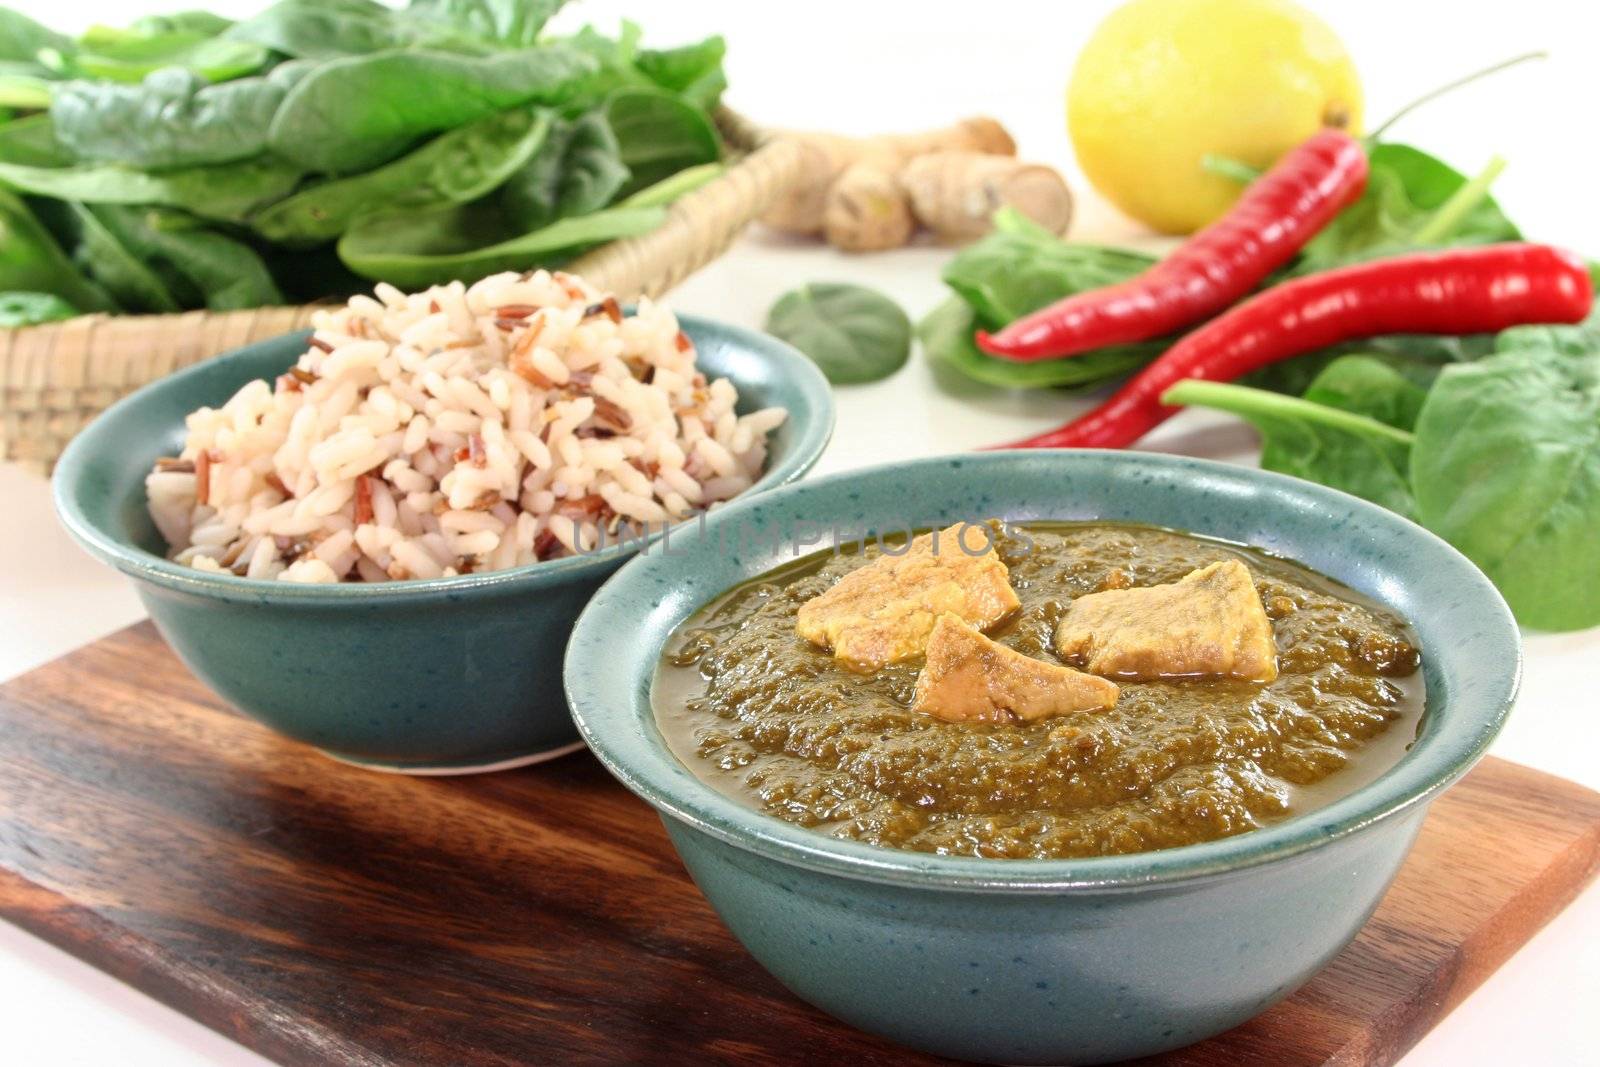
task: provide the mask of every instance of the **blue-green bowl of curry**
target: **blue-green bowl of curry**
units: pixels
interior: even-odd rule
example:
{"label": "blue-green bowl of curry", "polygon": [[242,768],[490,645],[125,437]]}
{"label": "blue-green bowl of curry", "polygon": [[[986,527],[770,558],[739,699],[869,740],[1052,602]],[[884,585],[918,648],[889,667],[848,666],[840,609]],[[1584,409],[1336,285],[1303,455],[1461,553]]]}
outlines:
{"label": "blue-green bowl of curry", "polygon": [[[571,751],[581,745],[561,692],[562,655],[575,619],[592,594],[630,555],[637,542],[617,543],[596,552],[478,574],[384,583],[303,584],[205,572],[170,561],[148,511],[144,479],[158,458],[179,453],[188,412],[221,404],[252,379],[275,379],[305,351],[309,333],[297,333],[241,348],[152,383],[110,407],[70,443],[54,474],[55,504],[66,529],[88,552],[129,576],[155,625],[185,664],[227,702],[278,731],[348,763],[406,773],[449,774],[506,768]],[[797,480],[816,463],[831,436],[834,415],[830,388],[812,363],[789,346],[759,333],[683,314],[679,322],[696,346],[698,363],[709,377],[727,377],[739,391],[739,411],[781,406],[789,416],[770,436],[767,468],[749,495]]]}
{"label": "blue-green bowl of curry", "polygon": [[[1291,992],[1339,953],[1367,920],[1405,858],[1433,798],[1480,759],[1509,711],[1520,677],[1519,633],[1500,595],[1473,565],[1448,545],[1405,519],[1335,490],[1257,470],[1139,452],[1038,451],[924,459],[813,480],[729,507],[664,554],[643,554],[623,567],[584,610],[568,648],[567,695],[584,738],[613,774],[657,809],[687,868],[724,921],[758,960],[798,995],[847,1023],[930,1053],[997,1063],[1104,1063],[1180,1047],[1235,1026]],[[999,859],[882,847],[776,819],[716,787],[672,751],[651,696],[666,652],[685,621],[729,591],[792,562],[795,546],[779,538],[729,536],[738,529],[900,530],[992,517],[1013,521],[1082,520],[1135,523],[1195,532],[1299,562],[1408,622],[1420,649],[1426,705],[1409,749],[1383,774],[1336,800],[1247,832],[1154,851],[1057,859]]]}

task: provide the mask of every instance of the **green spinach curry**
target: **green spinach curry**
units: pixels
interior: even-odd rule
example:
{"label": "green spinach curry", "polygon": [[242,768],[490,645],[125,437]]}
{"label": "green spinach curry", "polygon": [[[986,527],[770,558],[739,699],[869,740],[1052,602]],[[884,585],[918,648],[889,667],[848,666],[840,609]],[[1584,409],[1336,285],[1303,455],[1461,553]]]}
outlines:
{"label": "green spinach curry", "polygon": [[[1235,835],[1325,804],[1371,781],[1398,761],[1415,735],[1424,705],[1418,653],[1406,624],[1342,586],[1294,563],[1249,548],[1156,528],[1106,523],[1037,523],[988,527],[989,544],[1016,596],[1003,617],[961,620],[945,609],[917,654],[887,653],[871,663],[849,661],[797,632],[797,619],[849,575],[907,550],[892,541],[815,554],[735,589],[687,621],[670,643],[653,690],[658,723],[678,758],[712,786],[768,814],[842,838],[919,851],[997,858],[1069,858],[1162,849]],[[1272,663],[1233,673],[1201,669],[1170,677],[1148,668],[1150,649],[1119,649],[1110,623],[1122,589],[1145,608],[1184,594],[1186,584],[1225,571],[1245,574],[1243,590]],[[1215,657],[1210,608],[1179,607],[1191,648]],[[976,684],[980,702],[959,699],[928,700],[929,689],[951,679]],[[1080,699],[1041,699],[1056,676]]]}

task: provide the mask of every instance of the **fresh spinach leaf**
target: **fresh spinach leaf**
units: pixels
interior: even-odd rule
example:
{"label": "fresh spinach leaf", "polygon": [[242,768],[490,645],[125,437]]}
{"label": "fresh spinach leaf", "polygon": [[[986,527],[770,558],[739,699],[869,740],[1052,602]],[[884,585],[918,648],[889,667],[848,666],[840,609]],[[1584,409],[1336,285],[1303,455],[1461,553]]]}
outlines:
{"label": "fresh spinach leaf", "polygon": [[4,146],[0,143],[0,183],[28,194],[89,203],[149,204],[178,207],[210,219],[238,222],[260,207],[289,195],[302,176],[298,169],[269,155],[229,163],[146,172],[111,164],[82,164],[62,166],[41,166],[9,162]]}
{"label": "fresh spinach leaf", "polygon": [[619,147],[603,114],[590,112],[573,121],[559,120],[541,147],[506,181],[499,194],[500,206],[509,221],[526,233],[558,219],[593,212],[608,205],[629,179],[629,170],[621,161]]}
{"label": "fresh spinach leaf", "polygon": [[313,185],[264,209],[250,221],[253,229],[267,239],[292,247],[306,247],[338,238],[361,216],[430,209],[441,205],[463,203],[485,196],[527,164],[549,137],[552,118],[547,111],[523,108],[506,111],[444,133],[396,160],[367,172]]}
{"label": "fresh spinach leaf", "polygon": [[690,103],[708,112],[715,109],[727,84],[723,63],[726,52],[726,41],[720,36],[711,36],[699,42],[664,50],[640,49],[633,60],[640,73],[662,88],[672,91]]}
{"label": "fresh spinach leaf", "polygon": [[1206,407],[1234,414],[1253,425],[1262,436],[1261,467],[1337,488],[1372,501],[1407,517],[1417,513],[1408,475],[1413,434],[1368,416],[1302,399],[1234,384],[1188,379],[1168,389],[1161,399],[1163,404]]}
{"label": "fresh spinach leaf", "polygon": [[131,312],[167,313],[181,310],[180,301],[157,270],[122,240],[101,218],[96,207],[70,202],[59,202],[63,215],[57,230],[73,234],[73,261],[111,294],[122,311]]}
{"label": "fresh spinach leaf", "polygon": [[40,324],[76,317],[79,313],[74,307],[53,293],[18,291],[0,292],[0,328],[14,328]]}
{"label": "fresh spinach leaf", "polygon": [[142,36],[155,36],[163,34],[181,32],[194,32],[214,37],[222,34],[235,24],[231,19],[203,10],[189,10],[166,15],[156,15],[140,17],[131,23],[128,31]]}
{"label": "fresh spinach leaf", "polygon": [[1555,353],[1565,356],[1581,356],[1600,351],[1600,303],[1584,322],[1574,325],[1529,325],[1511,328],[1498,335],[1495,340],[1495,352],[1505,352],[1525,350],[1542,353]]}
{"label": "fresh spinach leaf", "polygon": [[60,57],[70,56],[77,48],[71,38],[51,30],[27,16],[8,8],[0,7],[0,59],[35,64],[41,64],[41,53],[50,53]]}
{"label": "fresh spinach leaf", "polygon": [[[1411,244],[1433,214],[1469,181],[1466,177],[1433,156],[1404,144],[1377,144],[1370,150],[1370,172],[1366,190],[1357,202],[1344,210],[1320,233],[1307,244],[1291,273],[1302,274],[1328,269],[1375,253],[1390,252]],[[1519,239],[1521,233],[1487,194],[1453,226],[1447,241],[1452,244],[1480,244]]]}
{"label": "fresh spinach leaf", "polygon": [[253,73],[267,66],[272,56],[264,46],[250,42],[216,37],[215,32],[197,28],[156,29],[148,24],[146,29],[111,30],[101,26],[84,35],[72,60],[73,72],[79,76],[135,84],[151,73],[166,67],[184,67],[212,82],[221,82]]}
{"label": "fresh spinach leaf", "polygon": [[584,78],[573,99],[580,109],[598,105],[622,90],[660,90],[706,113],[714,109],[726,84],[722,61],[726,46],[719,36],[673,49],[657,50],[640,48],[642,30],[636,23],[624,20],[616,37],[604,34],[590,26],[561,41],[595,60],[596,70]]}
{"label": "fresh spinach leaf", "polygon": [[201,220],[169,208],[107,204],[89,205],[52,201],[52,228],[72,243],[74,260],[113,295],[122,310],[134,312],[169,312],[192,306],[226,310],[282,303],[282,296],[259,256],[249,246],[210,228]]}
{"label": "fresh spinach leaf", "polygon": [[1069,359],[1021,363],[1000,360],[979,351],[972,338],[977,327],[997,328],[1068,295],[1125,281],[1147,270],[1156,260],[1142,253],[1090,245],[1068,244],[1011,208],[1003,208],[994,215],[994,231],[952,257],[941,275],[957,296],[925,317],[917,329],[929,358],[944,368],[981,383],[1002,388],[1068,388],[1088,386],[1124,373],[1160,354],[1169,344],[1164,340],[1106,348]]}
{"label": "fresh spinach leaf", "polygon": [[202,306],[216,311],[281,304],[283,298],[261,258],[246,244],[208,227],[203,221],[173,209],[102,205],[89,209],[125,249],[156,271],[183,306]]}
{"label": "fresh spinach leaf", "polygon": [[443,23],[396,11],[373,0],[283,0],[227,30],[228,39],[252,42],[293,58],[320,59],[369,54],[391,49],[423,48],[482,55],[494,50],[490,43]]}
{"label": "fresh spinach leaf", "polygon": [[941,278],[975,310],[982,325],[995,329],[1069,295],[1127,281],[1152,266],[1155,258],[1137,252],[1091,245],[1067,244],[1052,236],[1044,237],[997,230],[957,253],[944,268]]}
{"label": "fresh spinach leaf", "polygon": [[1523,625],[1561,632],[1600,624],[1600,382],[1600,352],[1592,323],[1585,327],[1547,328],[1545,336],[1508,330],[1507,350],[1476,362],[1447,368],[1438,378],[1418,419],[1410,470],[1422,522],[1467,555],[1495,582]]}
{"label": "fresh spinach leaf", "polygon": [[687,168],[717,161],[721,158],[721,144],[715,129],[703,111],[679,97],[658,89],[624,89],[614,92],[606,103],[605,117],[619,146],[621,161],[629,170],[630,178],[620,192],[625,197]]}
{"label": "fresh spinach leaf", "polygon": [[621,148],[605,117],[597,111],[591,111],[570,124],[560,162],[562,173],[555,189],[556,195],[547,219],[538,219],[536,210],[531,225],[598,210],[610,203],[628,184],[632,173],[621,157]]}
{"label": "fresh spinach leaf", "polygon": [[1069,359],[1017,363],[991,357],[977,348],[972,336],[979,323],[972,307],[959,297],[954,295],[922,319],[916,330],[928,358],[937,366],[973,381],[999,388],[1087,388],[1131,370],[1156,357],[1165,347],[1160,343],[1110,347]]}
{"label": "fresh spinach leaf", "polygon": [[585,77],[575,97],[581,107],[588,108],[602,103],[611,93],[624,88],[658,88],[636,65],[642,28],[633,22],[624,19],[616,37],[608,36],[588,25],[569,37],[561,39],[560,43],[589,57],[595,64],[594,70]]}
{"label": "fresh spinach leaf", "polygon": [[38,114],[15,120],[0,126],[0,161],[37,167],[57,167],[71,165],[74,157],[56,139],[52,122],[49,114]]}
{"label": "fresh spinach leaf", "polygon": [[1376,356],[1364,355],[1345,355],[1334,360],[1314,379],[1303,395],[1307,401],[1366,416],[1400,429],[1410,431],[1414,426],[1428,392]]}
{"label": "fresh spinach leaf", "polygon": [[412,0],[407,13],[449,24],[481,38],[514,48],[527,48],[537,43],[544,26],[563,4],[565,0]]}
{"label": "fresh spinach leaf", "polygon": [[836,283],[811,283],[784,294],[769,311],[765,328],[768,333],[790,344],[811,359],[833,384],[863,384],[886,378],[900,369],[909,357],[912,329],[908,316],[893,300],[874,290],[856,285]]}
{"label": "fresh spinach leaf", "polygon": [[583,76],[593,70],[593,61],[573,50],[556,45],[479,57],[431,51],[391,51],[331,60],[318,65],[287,94],[271,123],[268,143],[275,152],[311,171],[342,175],[364,170],[397,157],[421,137],[481,119],[501,110],[528,104],[560,104],[571,96]]}
{"label": "fresh spinach leaf", "polygon": [[594,244],[649,232],[665,220],[662,208],[615,207],[562,221],[507,239],[505,235],[514,232],[494,204],[482,200],[474,204],[403,216],[371,217],[357,222],[338,243],[340,259],[357,274],[407,288],[420,288],[459,279],[469,283],[494,272],[558,265]]}
{"label": "fresh spinach leaf", "polygon": [[49,231],[22,200],[4,189],[0,189],[0,290],[43,292],[53,293],[82,311],[112,310],[115,306],[107,293],[78,270]]}
{"label": "fresh spinach leaf", "polygon": [[58,80],[76,47],[73,41],[8,8],[0,7],[0,108],[28,111],[47,109],[50,105],[52,82]]}
{"label": "fresh spinach leaf", "polygon": [[160,69],[135,86],[103,82],[71,81],[56,87],[51,113],[56,138],[80,160],[104,161],[153,170],[232,161],[258,155],[266,147],[272,119],[296,82],[312,72],[312,65],[300,61],[281,64],[266,75],[213,85],[189,70]]}
{"label": "fresh spinach leaf", "polygon": [[1444,367],[1478,359],[1494,350],[1495,334],[1459,335],[1391,335],[1363,340],[1300,356],[1266,367],[1241,379],[1242,383],[1294,395],[1301,395],[1327,366],[1346,354],[1366,354],[1382,362],[1413,383],[1426,388]]}
{"label": "fresh spinach leaf", "polygon": [[[0,108],[28,111],[43,110],[49,108],[52,98],[52,81],[27,71],[11,70],[0,70]],[[0,117],[0,122],[6,121]]]}
{"label": "fresh spinach leaf", "polygon": [[1090,245],[1066,243],[1013,208],[1005,207],[994,213],[994,231],[957,253],[942,271],[942,279],[974,309],[981,325],[996,329],[1068,295],[1127,281],[1155,264],[1155,257],[1127,250]]}

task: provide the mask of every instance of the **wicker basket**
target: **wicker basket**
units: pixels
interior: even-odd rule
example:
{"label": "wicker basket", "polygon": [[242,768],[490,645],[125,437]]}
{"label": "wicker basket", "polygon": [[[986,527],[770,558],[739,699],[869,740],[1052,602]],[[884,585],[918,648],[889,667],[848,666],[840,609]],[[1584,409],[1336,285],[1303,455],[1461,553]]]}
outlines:
{"label": "wicker basket", "polygon": [[[306,326],[313,306],[135,316],[86,315],[56,323],[0,331],[0,458],[48,468],[74,434],[103,409],[128,392],[183,367],[250,343]],[[586,254],[568,268],[624,298],[660,295],[721,254],[742,229],[778,197],[800,173],[801,157],[795,143],[772,136],[742,117],[723,108],[717,119],[736,162],[720,177],[672,205],[665,224],[650,234],[605,245]]]}

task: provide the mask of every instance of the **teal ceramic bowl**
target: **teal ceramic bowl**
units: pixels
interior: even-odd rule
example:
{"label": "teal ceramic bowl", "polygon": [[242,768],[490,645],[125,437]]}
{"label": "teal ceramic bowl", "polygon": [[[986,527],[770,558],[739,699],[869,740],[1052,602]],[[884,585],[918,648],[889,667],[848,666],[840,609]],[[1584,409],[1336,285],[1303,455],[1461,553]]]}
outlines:
{"label": "teal ceramic bowl", "polygon": [[[569,645],[566,679],[570,703],[588,745],[622,782],[657,808],[690,873],[728,926],[760,962],[799,996],[850,1024],[922,1050],[958,1058],[1012,1064],[1092,1064],[1149,1054],[1195,1042],[1245,1021],[1299,986],[1346,945],[1371,913],[1408,852],[1430,800],[1481,757],[1509,710],[1520,674],[1519,634],[1501,597],[1477,569],[1444,542],[1402,518],[1340,492],[1257,470],[1145,453],[1060,451],[991,453],[923,460],[813,480],[726,509],[668,556],[643,554],[623,567],[586,608]],[[1427,704],[1419,739],[1402,761],[1380,779],[1332,805],[1254,832],[1194,846],[1123,856],[1055,861],[1008,861],[928,855],[843,841],[755,812],[704,784],[670,753],[653,718],[648,694],[666,638],[685,618],[726,590],[793,558],[789,548],[730,530],[894,530],[991,516],[1013,519],[1109,519],[1171,526],[1265,548],[1343,581],[1413,622],[1423,648]]]}
{"label": "teal ceramic bowl", "polygon": [[[562,696],[561,656],[575,620],[592,594],[630,554],[619,549],[470,576],[380,584],[306,585],[208,574],[166,561],[163,543],[147,513],[144,478],[157,458],[180,451],[185,414],[203,405],[219,405],[250,379],[276,377],[305,351],[307,333],[255,344],[148,385],[106,411],[73,440],[56,468],[56,508],[69,531],[90,553],[131,577],[153,621],[182,660],[221,697],[271,727],[348,762],[414,773],[454,773],[507,767],[559,754],[581,745]],[[795,481],[815,464],[830,437],[833,421],[831,391],[811,361],[768,336],[690,316],[679,316],[708,375],[729,377],[739,390],[741,411],[770,406],[786,407],[791,416],[771,437],[768,470],[749,494]]]}

